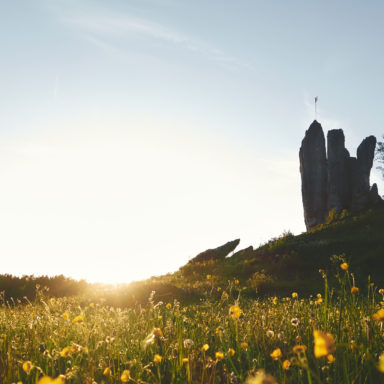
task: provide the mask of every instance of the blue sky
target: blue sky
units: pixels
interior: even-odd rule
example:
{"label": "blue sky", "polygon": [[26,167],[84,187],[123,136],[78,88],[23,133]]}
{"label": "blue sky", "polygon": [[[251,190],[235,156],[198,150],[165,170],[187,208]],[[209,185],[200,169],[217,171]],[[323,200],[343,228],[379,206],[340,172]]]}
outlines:
{"label": "blue sky", "polygon": [[[108,0],[21,0],[0,2],[0,180],[0,229],[4,237],[0,251],[8,260],[3,267],[3,273],[63,274],[95,281],[127,281],[175,270],[200,251],[239,237],[243,247],[260,243],[289,229],[296,233],[304,230],[300,190],[298,151],[304,132],[314,117],[313,98],[319,96],[318,119],[325,129],[344,128],[348,150],[353,154],[362,139],[370,134],[383,135],[383,77],[384,59],[382,48],[384,5],[379,1],[298,1]],[[381,180],[374,171],[372,181]]]}

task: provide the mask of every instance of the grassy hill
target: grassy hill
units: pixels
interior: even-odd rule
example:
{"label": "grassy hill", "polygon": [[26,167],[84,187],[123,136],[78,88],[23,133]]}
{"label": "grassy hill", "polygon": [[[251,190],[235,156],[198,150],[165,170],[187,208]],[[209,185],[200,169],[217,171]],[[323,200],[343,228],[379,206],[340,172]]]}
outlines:
{"label": "grassy hill", "polygon": [[364,289],[367,284],[367,276],[379,286],[384,287],[384,209],[380,209],[371,210],[357,217],[344,214],[342,218],[331,215],[328,223],[296,236],[288,232],[267,242],[255,250],[251,247],[235,252],[231,251],[239,244],[237,239],[217,248],[203,252],[183,266],[175,273],[151,278],[143,281],[120,285],[117,289],[102,285],[79,282],[61,276],[54,278],[28,276],[21,278],[4,275],[0,276],[0,291],[5,291],[6,300],[27,297],[33,300],[35,293],[35,284],[49,288],[48,294],[54,297],[77,295],[82,294],[87,297],[103,297],[107,303],[117,306],[129,306],[138,303],[145,304],[152,291],[156,291],[156,299],[170,302],[175,298],[185,303],[196,302],[207,294],[221,296],[223,291],[230,291],[232,286],[236,284],[242,287],[242,295],[252,297],[271,295],[283,296],[295,291],[305,296],[321,290],[324,283],[318,269],[326,270],[331,280],[337,272],[333,273],[331,259],[337,259],[337,268],[342,258],[349,263],[358,284]]}
{"label": "grassy hill", "polygon": [[180,268],[176,273],[148,280],[158,283],[165,282],[178,288],[200,294],[210,289],[212,279],[218,285],[226,286],[228,282],[237,280],[245,288],[243,294],[254,296],[269,294],[285,295],[293,291],[297,291],[303,294],[310,294],[319,289],[324,285],[319,269],[326,270],[331,278],[336,276],[338,269],[333,266],[332,260],[347,260],[355,274],[356,282],[362,286],[367,284],[367,276],[379,286],[384,286],[384,208],[375,210],[371,210],[358,217],[347,215],[341,218],[331,215],[328,223],[305,233],[295,236],[288,232],[279,237],[273,239],[256,249],[248,248],[237,252],[224,258],[220,254],[216,258],[211,257],[207,260],[193,261]]}

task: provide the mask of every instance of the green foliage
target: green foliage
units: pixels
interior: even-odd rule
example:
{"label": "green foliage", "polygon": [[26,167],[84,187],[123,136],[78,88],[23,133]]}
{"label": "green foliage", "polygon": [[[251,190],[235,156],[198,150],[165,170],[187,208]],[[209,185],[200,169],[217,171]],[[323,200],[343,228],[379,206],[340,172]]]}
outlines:
{"label": "green foliage", "polygon": [[329,277],[325,271],[316,272],[323,282],[323,291],[313,291],[311,297],[303,298],[294,291],[284,298],[272,297],[254,300],[244,297],[244,288],[236,279],[222,287],[213,276],[204,279],[211,288],[205,299],[198,304],[183,306],[177,301],[157,301],[155,293],[151,294],[146,305],[122,309],[107,305],[101,291],[94,302],[87,297],[49,299],[43,290],[38,288],[33,302],[27,301],[15,306],[2,302],[0,308],[0,383],[10,383],[37,384],[43,376],[60,377],[68,384],[85,383],[120,383],[128,377],[132,383],[259,383],[301,384],[314,383],[335,383],[374,384],[383,382],[382,364],[377,364],[384,359],[383,329],[384,309],[380,310],[384,292],[368,280],[365,294],[352,273],[344,255],[332,256],[329,274],[338,276],[330,286],[328,282]]}
{"label": "green foliage", "polygon": [[[377,142],[376,152],[375,156],[377,161],[382,164],[384,164],[384,141],[380,142]],[[378,166],[377,169],[381,170],[384,179],[384,167],[380,166]],[[384,140],[384,136],[383,134],[383,138]]]}

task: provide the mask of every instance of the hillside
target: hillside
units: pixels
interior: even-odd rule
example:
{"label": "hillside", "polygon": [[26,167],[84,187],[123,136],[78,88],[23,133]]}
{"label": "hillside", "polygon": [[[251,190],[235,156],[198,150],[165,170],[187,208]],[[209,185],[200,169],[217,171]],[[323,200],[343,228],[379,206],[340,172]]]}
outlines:
{"label": "hillside", "polygon": [[384,284],[384,209],[368,211],[357,217],[345,215],[341,218],[330,217],[328,223],[296,236],[288,233],[274,239],[254,250],[250,248],[239,251],[225,258],[219,256],[205,261],[190,262],[174,274],[151,280],[166,281],[180,288],[196,290],[210,285],[209,281],[206,276],[214,280],[220,285],[225,285],[229,280],[238,279],[241,285],[246,287],[245,292],[250,295],[265,294],[285,294],[293,291],[300,291],[305,294],[313,293],[315,289],[320,289],[323,283],[319,269],[330,270],[332,267],[331,256],[336,255],[343,257],[349,262],[359,285],[365,285],[367,276],[371,275],[371,280],[378,284]]}
{"label": "hillside", "polygon": [[[33,300],[35,283],[51,288],[47,293],[55,297],[82,294],[86,297],[102,297],[111,305],[124,306],[147,302],[151,292],[156,291],[156,300],[171,301],[175,298],[184,302],[195,302],[208,293],[220,296],[224,290],[230,290],[235,283],[243,287],[242,295],[252,297],[268,294],[283,296],[295,290],[305,296],[321,290],[324,283],[318,269],[324,269],[331,273],[332,265],[331,258],[335,255],[348,261],[355,275],[356,283],[363,288],[367,283],[367,275],[379,286],[384,286],[384,209],[371,210],[357,217],[344,214],[342,218],[330,217],[328,223],[296,236],[288,232],[267,242],[255,250],[251,247],[237,251],[233,251],[239,245],[239,240],[232,241],[220,247],[203,252],[191,260],[174,273],[152,278],[142,281],[121,285],[117,288],[60,278],[66,281],[58,284],[57,278],[35,277],[16,278],[6,275],[0,276],[0,291],[5,291],[5,299],[27,297]],[[328,273],[331,279],[334,274]]]}

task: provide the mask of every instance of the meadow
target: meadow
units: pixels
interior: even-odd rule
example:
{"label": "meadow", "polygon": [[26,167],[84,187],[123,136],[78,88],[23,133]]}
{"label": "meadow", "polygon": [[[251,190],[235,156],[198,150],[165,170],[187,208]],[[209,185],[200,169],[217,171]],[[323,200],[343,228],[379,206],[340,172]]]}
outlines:
{"label": "meadow", "polygon": [[[334,256],[333,261],[334,270],[318,272],[323,280],[323,290],[302,298],[296,291],[285,297],[273,296],[253,299],[243,296],[242,282],[236,279],[229,280],[225,285],[218,285],[214,275],[204,275],[205,295],[199,302],[183,305],[176,300],[169,302],[158,301],[155,292],[150,295],[146,304],[123,308],[108,305],[102,295],[97,298],[77,297],[50,298],[43,286],[37,285],[35,300],[2,301],[0,311],[0,383],[44,384],[55,383],[245,383],[251,384],[326,383],[384,383],[384,289],[370,281],[356,283],[347,261],[341,256]],[[329,287],[331,273],[333,278]]]}

